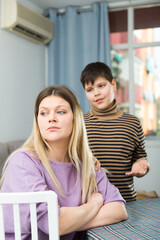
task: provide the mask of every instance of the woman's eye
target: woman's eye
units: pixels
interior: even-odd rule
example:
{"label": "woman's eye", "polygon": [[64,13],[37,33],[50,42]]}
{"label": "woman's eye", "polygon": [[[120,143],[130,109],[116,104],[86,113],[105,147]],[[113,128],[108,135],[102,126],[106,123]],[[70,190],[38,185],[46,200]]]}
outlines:
{"label": "woman's eye", "polygon": [[47,112],[41,112],[40,115],[45,116],[47,115]]}
{"label": "woman's eye", "polygon": [[59,109],[58,114],[65,114],[65,111],[61,110],[60,111]]}

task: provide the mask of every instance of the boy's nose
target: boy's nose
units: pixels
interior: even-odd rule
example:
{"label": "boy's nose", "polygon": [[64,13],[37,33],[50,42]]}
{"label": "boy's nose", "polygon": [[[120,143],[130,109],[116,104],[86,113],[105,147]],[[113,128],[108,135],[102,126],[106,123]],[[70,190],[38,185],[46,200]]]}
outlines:
{"label": "boy's nose", "polygon": [[96,88],[95,87],[94,94],[97,95],[99,94],[99,90]]}

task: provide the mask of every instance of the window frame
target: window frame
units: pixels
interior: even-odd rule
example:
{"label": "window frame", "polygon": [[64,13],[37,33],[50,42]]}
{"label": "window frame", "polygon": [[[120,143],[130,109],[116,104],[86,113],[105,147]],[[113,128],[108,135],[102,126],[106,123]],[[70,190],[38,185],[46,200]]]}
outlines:
{"label": "window frame", "polygon": [[[146,2],[146,4],[138,3],[136,5],[136,0],[134,6],[129,6],[129,4],[125,6],[118,6],[119,3],[116,5],[109,5],[109,11],[127,10],[127,16],[128,22],[127,26],[128,34],[128,43],[117,44],[115,45],[111,45],[111,50],[127,50],[129,59],[128,58],[129,66],[129,113],[135,115],[135,93],[134,82],[135,84],[134,77],[134,50],[138,48],[149,47],[154,47],[159,46],[160,48],[160,42],[151,42],[135,43],[134,40],[134,10],[137,8],[144,7],[142,8],[148,7],[148,4],[149,4],[150,7],[154,7],[151,5],[151,1],[147,4],[147,0],[142,2]],[[157,147],[157,141],[154,140],[160,140],[160,137],[155,136],[153,137],[147,137],[146,135],[146,140],[149,140],[147,145],[151,146],[151,145],[155,146],[155,143]],[[158,1],[153,1],[155,6],[156,2],[157,3],[159,7],[160,3]],[[160,146],[160,141],[158,145]]]}

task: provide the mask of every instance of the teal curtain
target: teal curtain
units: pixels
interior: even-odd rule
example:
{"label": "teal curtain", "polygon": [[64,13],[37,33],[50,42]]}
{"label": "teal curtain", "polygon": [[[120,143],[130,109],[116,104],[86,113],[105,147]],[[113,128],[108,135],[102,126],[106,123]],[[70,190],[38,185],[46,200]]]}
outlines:
{"label": "teal curtain", "polygon": [[48,85],[64,85],[70,88],[77,96],[80,102],[83,112],[87,112],[89,109],[89,104],[87,100],[82,86],[80,82],[80,76],[83,69],[88,63],[92,62],[101,61],[106,63],[111,67],[110,44],[109,29],[108,12],[107,3],[102,2],[100,3],[96,3],[92,5],[85,12],[85,8],[70,7],[66,8],[64,13],[60,15],[57,9],[49,9],[49,15],[54,24],[54,36],[48,47],[48,57],[49,55],[48,64]]}

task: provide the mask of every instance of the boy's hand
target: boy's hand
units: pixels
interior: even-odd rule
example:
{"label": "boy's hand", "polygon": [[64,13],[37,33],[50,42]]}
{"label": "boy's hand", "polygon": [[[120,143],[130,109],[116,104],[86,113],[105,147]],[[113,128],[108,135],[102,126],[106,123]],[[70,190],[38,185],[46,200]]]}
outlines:
{"label": "boy's hand", "polygon": [[101,165],[99,161],[93,156],[93,160],[95,165],[95,170],[98,171],[99,170]]}
{"label": "boy's hand", "polygon": [[140,159],[136,161],[132,166],[132,168],[130,172],[126,172],[126,175],[129,176],[143,177],[148,171],[149,169],[149,164],[147,160],[145,159]]}

